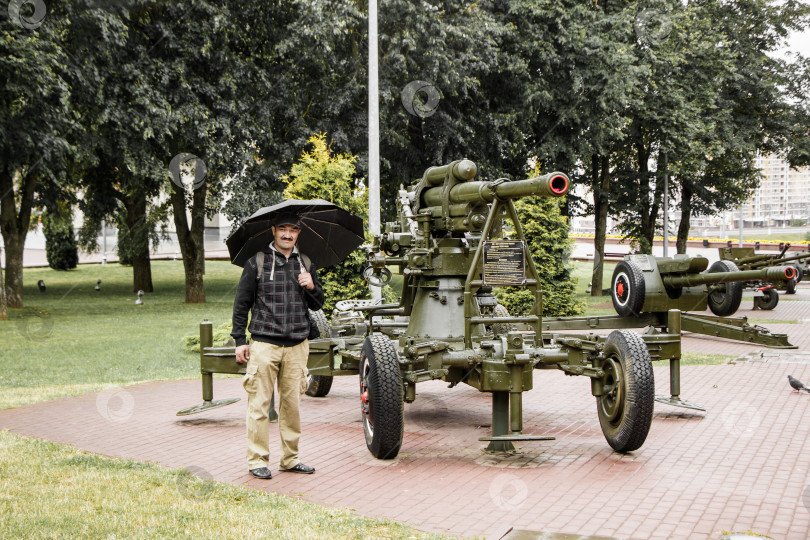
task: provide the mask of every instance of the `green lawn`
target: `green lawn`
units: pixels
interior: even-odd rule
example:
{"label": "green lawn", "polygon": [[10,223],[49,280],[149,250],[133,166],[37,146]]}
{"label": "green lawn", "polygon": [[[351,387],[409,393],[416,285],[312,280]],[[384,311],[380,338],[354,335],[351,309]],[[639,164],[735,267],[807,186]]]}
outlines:
{"label": "green lawn", "polygon": [[188,538],[201,539],[242,538],[399,538],[444,538],[438,535],[428,535],[392,521],[363,518],[343,509],[330,509],[284,496],[202,479],[184,470],[168,470],[152,464],[96,456],[67,446],[18,436],[5,431],[0,431],[0,538]]}
{"label": "green lawn", "polygon": [[[200,480],[184,471],[172,471],[153,465],[92,455],[66,446],[0,433],[0,537],[191,538],[263,537],[294,538],[435,538],[391,521],[361,518],[343,510],[328,509],[275,494],[270,495],[226,484]],[[207,317],[215,326],[230,321],[233,297],[241,270],[227,262],[207,261],[205,277],[207,304],[186,305],[182,262],[154,261],[152,265],[155,292],[144,295],[143,305],[135,305],[136,296],[132,291],[132,269],[118,265],[83,265],[67,273],[46,269],[25,269],[24,310],[10,310],[9,320],[0,322],[0,409],[143,381],[199,377],[199,355],[184,351],[182,337],[198,334],[198,323]],[[38,280],[44,280],[47,290],[42,294],[36,285]],[[100,293],[93,290],[98,279],[102,280]]]}
{"label": "green lawn", "polygon": [[[797,232],[789,230],[781,230],[777,228],[772,228],[770,236],[766,229],[750,232],[746,230],[743,234],[744,241],[751,241],[786,242],[790,242],[795,244],[808,242],[807,232]],[[739,232],[735,233],[729,232],[726,236],[730,239],[739,239]]]}
{"label": "green lawn", "polygon": [[[585,310],[582,315],[615,315],[616,313],[612,306],[611,297],[607,295],[595,297],[586,292],[592,280],[592,271],[593,265],[592,261],[573,261],[572,265],[573,269],[573,275],[576,282],[575,290],[577,299],[585,304]],[[617,262],[605,262],[603,265],[603,279],[602,288],[605,289],[609,288],[612,275]]]}
{"label": "green lawn", "polygon": [[[10,310],[8,322],[0,322],[0,344],[4,353],[0,359],[0,408],[84,393],[135,382],[162,379],[194,378],[199,376],[199,357],[182,349],[182,336],[197,334],[199,322],[208,317],[216,325],[230,320],[234,293],[241,269],[226,262],[210,261],[206,264],[206,304],[184,304],[184,287],[182,262],[154,261],[152,265],[155,292],[146,294],[141,305],[135,305],[136,295],[132,292],[132,269],[116,265],[82,265],[74,271],[60,272],[49,269],[25,269],[24,310]],[[41,278],[47,286],[42,294],[35,285]],[[98,278],[102,280],[100,293],[94,290]]]}

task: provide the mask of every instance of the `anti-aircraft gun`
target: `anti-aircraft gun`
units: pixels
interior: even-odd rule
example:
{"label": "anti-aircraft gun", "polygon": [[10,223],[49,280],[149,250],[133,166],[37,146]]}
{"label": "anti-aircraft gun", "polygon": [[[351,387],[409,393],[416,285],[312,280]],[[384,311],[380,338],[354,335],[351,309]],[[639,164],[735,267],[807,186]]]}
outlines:
{"label": "anti-aircraft gun", "polygon": [[[383,284],[391,279],[391,267],[404,277],[400,302],[376,305],[368,301],[338,301],[330,339],[312,341],[308,369],[325,384],[331,376],[359,373],[362,416],[367,447],[376,458],[395,458],[403,441],[404,405],[415,401],[417,383],[441,379],[453,387],[462,383],[492,394],[492,435],[479,440],[489,442],[488,451],[512,451],[512,442],[553,438],[523,433],[522,393],[533,389],[533,369],[558,369],[569,375],[589,376],[601,427],[609,445],[622,453],[640,448],[647,436],[652,419],[654,390],[651,350],[656,358],[680,358],[680,334],[651,336],[648,343],[633,331],[617,330],[607,336],[544,334],[542,330],[542,298],[537,270],[530,254],[512,200],[521,197],[566,195],[570,183],[564,173],[553,173],[525,180],[477,181],[475,163],[464,159],[439,167],[431,167],[412,187],[400,189],[397,198],[398,221],[387,223],[370,248],[365,276],[372,284]],[[492,286],[527,286],[536,297],[530,314],[512,317],[492,294]],[[512,222],[513,238],[500,238],[505,218]],[[677,327],[678,311],[669,316]]]}
{"label": "anti-aircraft gun", "polygon": [[786,252],[790,248],[790,244],[786,244],[778,254],[765,254],[757,255],[753,247],[727,247],[719,248],[719,257],[721,261],[726,261],[734,265],[741,270],[751,270],[767,268],[783,268],[788,267],[793,269],[795,275],[790,279],[786,279],[773,283],[767,283],[762,280],[756,279],[748,280],[742,285],[742,289],[755,290],[754,303],[754,309],[772,310],[778,305],[779,297],[778,290],[783,290],[788,294],[795,293],[796,285],[801,279],[803,272],[800,261],[810,260],[810,253],[786,256]]}

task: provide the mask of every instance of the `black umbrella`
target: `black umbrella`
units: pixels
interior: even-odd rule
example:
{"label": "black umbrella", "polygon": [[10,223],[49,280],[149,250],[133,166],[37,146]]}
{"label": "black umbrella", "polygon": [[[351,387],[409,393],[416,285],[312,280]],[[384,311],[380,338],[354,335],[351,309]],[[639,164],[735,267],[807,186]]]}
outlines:
{"label": "black umbrella", "polygon": [[362,219],[327,201],[319,199],[306,201],[290,199],[269,207],[262,208],[249,217],[226,241],[232,263],[242,267],[252,255],[267,248],[273,238],[271,227],[280,214],[296,214],[300,220],[301,230],[297,244],[298,249],[309,257],[318,268],[324,268],[341,262],[355,249],[364,242],[364,225]]}

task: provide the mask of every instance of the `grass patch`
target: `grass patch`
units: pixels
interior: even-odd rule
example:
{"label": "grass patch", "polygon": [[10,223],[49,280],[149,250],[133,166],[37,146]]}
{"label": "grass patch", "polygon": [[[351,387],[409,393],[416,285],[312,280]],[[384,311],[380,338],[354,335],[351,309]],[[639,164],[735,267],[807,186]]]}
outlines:
{"label": "grass patch", "polygon": [[[780,242],[803,243],[807,242],[807,233],[787,230],[783,231],[773,227],[768,234],[768,229],[763,229],[753,232],[743,232],[743,239],[753,241],[757,240],[771,242]],[[735,240],[739,240],[739,231],[735,235],[730,232],[726,236],[730,239]]]}
{"label": "grass patch", "polygon": [[734,358],[734,356],[729,356],[717,354],[700,353],[682,352],[681,365],[719,365],[724,364],[729,360]]}
{"label": "grass patch", "polygon": [[326,508],[292,498],[202,479],[185,470],[167,470],[155,465],[128,460],[102,457],[79,451],[71,447],[19,436],[0,430],[0,529],[6,538],[218,538],[427,538],[445,538],[438,535],[428,535],[392,521],[358,517],[347,510]]}
{"label": "grass patch", "polygon": [[[573,275],[576,281],[575,290],[575,298],[586,306],[582,315],[592,316],[601,315],[615,315],[616,313],[612,306],[610,295],[600,296],[592,296],[584,291],[590,288],[588,284],[592,282],[592,273],[593,265],[592,261],[572,261]],[[603,265],[603,288],[609,288],[610,281],[617,262],[605,262]]]}
{"label": "grass patch", "polygon": [[[25,269],[24,309],[9,311],[9,320],[0,322],[0,348],[4,353],[0,359],[0,409],[44,400],[75,395],[142,381],[199,377],[199,357],[183,347],[182,336],[197,335],[199,323],[206,317],[217,326],[230,321],[234,296],[241,269],[223,261],[207,261],[205,280],[207,304],[186,304],[182,262],[176,261],[152,261],[152,269],[155,292],[146,294],[140,307],[135,305],[136,296],[132,291],[132,269],[118,265],[80,265],[76,270],[61,272],[47,268]],[[46,283],[46,291],[42,294],[35,285],[40,278]],[[94,290],[98,278],[102,280],[100,293]]]}

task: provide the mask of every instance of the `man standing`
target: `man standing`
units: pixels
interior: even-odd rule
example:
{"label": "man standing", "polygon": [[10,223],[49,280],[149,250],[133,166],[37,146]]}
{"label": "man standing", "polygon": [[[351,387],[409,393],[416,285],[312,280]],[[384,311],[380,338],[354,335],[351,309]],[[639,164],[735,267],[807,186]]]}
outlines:
{"label": "man standing", "polygon": [[[269,423],[268,414],[274,387],[278,381],[279,405],[278,409],[281,444],[280,471],[312,474],[315,469],[300,462],[298,455],[298,445],[300,434],[299,398],[309,351],[310,324],[307,309],[319,310],[324,302],[324,296],[315,271],[306,259],[303,263],[296,244],[300,231],[299,218],[294,214],[281,214],[275,221],[272,231],[274,240],[264,251],[264,257],[255,255],[246,263],[238,285],[234,304],[232,334],[236,344],[236,361],[247,364],[243,385],[248,395],[247,412],[247,460],[250,473],[256,478],[271,479],[271,472],[268,467],[269,451]],[[248,313],[253,310],[249,328],[252,339],[250,347],[246,343],[245,329]]]}

